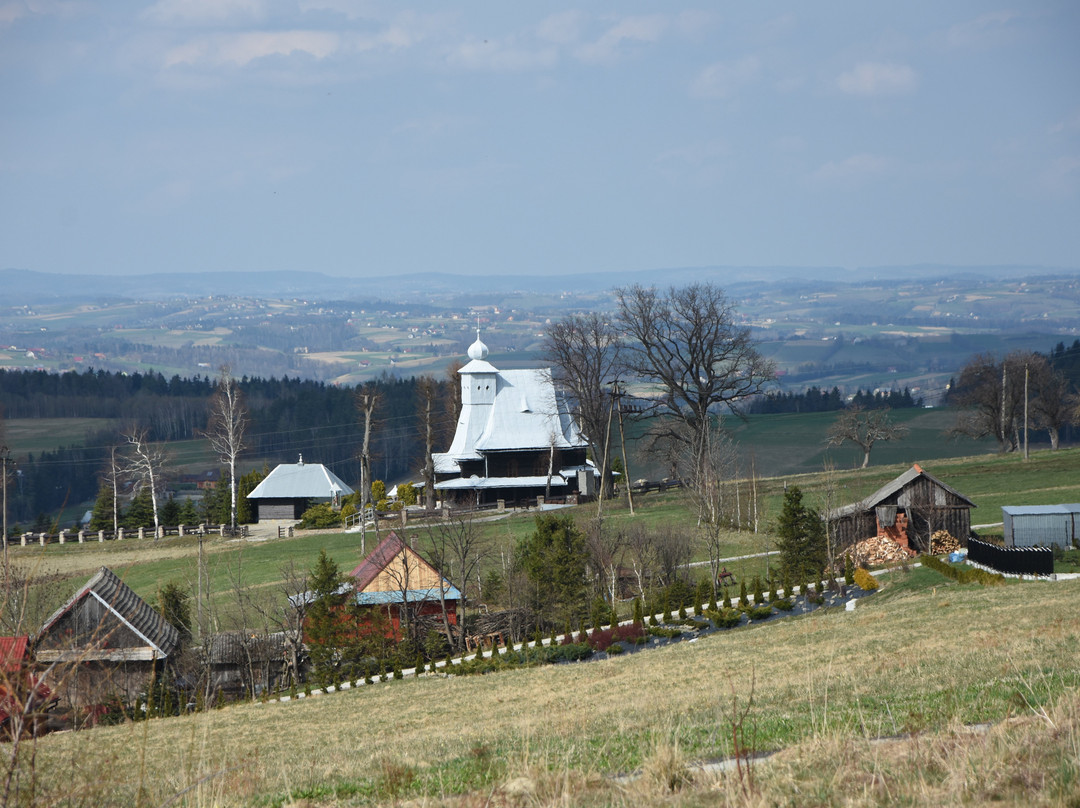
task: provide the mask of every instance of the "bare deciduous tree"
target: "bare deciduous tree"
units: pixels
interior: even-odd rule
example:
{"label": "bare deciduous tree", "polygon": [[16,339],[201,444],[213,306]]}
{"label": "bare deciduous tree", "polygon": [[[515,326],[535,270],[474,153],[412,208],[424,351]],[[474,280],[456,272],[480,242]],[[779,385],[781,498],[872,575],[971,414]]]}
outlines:
{"label": "bare deciduous tree", "polygon": [[436,429],[436,402],[439,392],[439,385],[433,377],[424,375],[417,380],[417,388],[419,413],[425,440],[424,465],[422,476],[424,483],[424,501],[425,507],[429,512],[435,508],[435,479],[433,454]]}
{"label": "bare deciduous tree", "polygon": [[368,383],[356,390],[355,397],[355,402],[357,409],[361,416],[363,425],[363,437],[361,453],[361,506],[371,505],[371,486],[373,481],[371,475],[371,465],[370,442],[374,413],[379,401],[378,389],[376,385]]}
{"label": "bare deciduous tree", "polygon": [[655,428],[654,432],[689,446],[695,467],[704,462],[710,425],[710,413],[720,407],[736,413],[739,402],[762,391],[775,375],[773,363],[760,354],[747,327],[737,324],[735,308],[719,287],[708,283],[696,283],[682,288],[671,287],[665,292],[636,285],[616,290],[619,326],[630,339],[624,350],[628,368],[643,381],[656,386],[660,395],[652,411],[670,416],[670,421]]}
{"label": "bare deciduous tree", "polygon": [[144,488],[149,491],[152,502],[155,536],[159,527],[158,496],[164,482],[164,470],[169,457],[165,448],[159,444],[149,441],[147,429],[132,427],[123,432],[123,437],[127,444],[128,451],[123,468],[126,476],[133,481],[136,493]]}
{"label": "bare deciduous tree", "polygon": [[1063,374],[1055,370],[1044,356],[1035,353],[1028,367],[1030,376],[1029,393],[1031,400],[1031,412],[1034,427],[1047,430],[1050,440],[1052,450],[1058,450],[1061,430],[1074,420],[1075,396],[1070,394],[1070,384]]}
{"label": "bare deciduous tree", "polygon": [[724,435],[718,422],[706,435],[706,446],[699,463],[686,480],[686,489],[698,512],[698,528],[703,538],[708,554],[712,585],[712,594],[715,599],[725,530],[733,526],[740,527],[741,517],[737,510],[737,495],[732,490],[733,486],[737,492],[737,446],[734,441]]}
{"label": "bare deciduous tree", "polygon": [[235,530],[237,523],[237,460],[245,447],[244,438],[249,419],[242,392],[231,375],[228,366],[221,366],[214,394],[210,401],[210,416],[207,430],[203,433],[222,464],[228,465],[230,492],[230,511],[231,527]]}
{"label": "bare deciduous tree", "polygon": [[[427,534],[431,548],[431,561],[442,577],[454,583],[462,594],[456,624],[463,629],[465,616],[465,595],[468,582],[477,576],[481,564],[491,549],[486,539],[475,529],[471,518],[454,516],[427,526]],[[439,594],[445,632],[449,641],[452,635],[449,624],[445,590],[440,583]],[[465,650],[464,630],[458,630],[457,639],[458,650]]]}
{"label": "bare deciduous tree", "polygon": [[841,412],[837,419],[829,428],[826,442],[833,446],[840,446],[848,442],[853,443],[863,451],[864,455],[861,468],[868,468],[871,451],[876,443],[902,439],[909,432],[906,426],[892,422],[887,408],[867,410],[857,406],[853,406]]}
{"label": "bare deciduous tree", "polygon": [[582,430],[596,464],[601,471],[604,496],[611,497],[612,479],[606,437],[612,410],[610,385],[618,380],[622,372],[621,357],[621,336],[612,323],[600,313],[594,312],[586,315],[568,316],[552,325],[548,331],[544,345],[544,358],[553,365],[553,379],[568,395],[568,403]]}

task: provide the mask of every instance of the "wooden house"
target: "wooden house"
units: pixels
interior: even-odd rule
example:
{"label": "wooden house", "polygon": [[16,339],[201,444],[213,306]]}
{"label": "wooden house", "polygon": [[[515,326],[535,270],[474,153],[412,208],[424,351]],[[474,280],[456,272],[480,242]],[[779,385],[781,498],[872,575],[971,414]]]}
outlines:
{"label": "wooden house", "polygon": [[409,609],[413,618],[442,618],[441,600],[445,599],[448,621],[452,627],[457,625],[457,609],[462,596],[459,590],[417,552],[411,548],[392,531],[350,574],[355,583],[356,601],[359,606],[384,611],[391,622],[393,638],[400,641],[403,605]]}
{"label": "wooden house", "polygon": [[46,620],[34,641],[35,658],[47,667],[46,681],[65,704],[72,707],[99,704],[116,695],[127,704],[147,690],[155,673],[160,671],[167,659],[180,648],[179,632],[106,567],[102,568],[65,604]]}
{"label": "wooden house", "polygon": [[868,538],[884,534],[905,548],[918,551],[928,551],[930,535],[943,529],[962,542],[966,542],[971,530],[970,509],[976,507],[972,501],[916,465],[859,502],[834,510],[828,514],[829,526],[838,548],[842,549]]}

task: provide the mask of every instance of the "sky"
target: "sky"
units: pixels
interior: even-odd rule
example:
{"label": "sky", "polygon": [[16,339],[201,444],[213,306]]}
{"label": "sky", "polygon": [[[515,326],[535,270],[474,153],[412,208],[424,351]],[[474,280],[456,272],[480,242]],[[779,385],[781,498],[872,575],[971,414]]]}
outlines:
{"label": "sky", "polygon": [[442,272],[482,275],[569,274],[705,266],[886,266],[911,264],[1080,266],[1080,5],[1074,1],[749,2],[427,3],[332,0],[0,0],[0,268],[107,274],[273,270],[311,271],[383,282],[397,273]]}

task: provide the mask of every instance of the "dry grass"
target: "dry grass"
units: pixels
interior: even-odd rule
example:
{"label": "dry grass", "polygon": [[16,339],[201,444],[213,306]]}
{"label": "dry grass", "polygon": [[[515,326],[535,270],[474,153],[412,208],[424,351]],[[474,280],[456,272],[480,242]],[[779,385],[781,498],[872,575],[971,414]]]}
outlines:
{"label": "dry grass", "polygon": [[[565,804],[694,804],[718,798],[752,806],[767,793],[798,804],[872,804],[889,802],[913,765],[908,801],[928,805],[953,787],[982,788],[984,768],[1015,768],[1001,788],[1051,805],[1067,777],[1076,785],[1077,705],[1057,696],[1080,683],[1080,600],[1075,583],[1040,583],[987,589],[950,586],[861,602],[856,612],[822,613],[597,663],[520,670],[479,677],[404,680],[290,703],[247,704],[196,715],[48,737],[38,743],[36,765],[40,801],[76,804],[156,805],[189,788],[174,804],[195,805],[308,800],[310,804],[390,803],[404,798],[469,804],[542,805]],[[729,756],[732,694],[745,705],[753,683],[753,707],[748,718],[759,749],[790,749],[757,769],[755,792],[728,778],[679,776],[679,762]],[[1015,717],[984,738],[968,738],[954,729],[960,724]],[[1001,733],[1040,735],[1039,749],[1008,751],[1008,743],[994,741]],[[868,739],[893,733],[939,731],[894,748]],[[652,773],[626,786],[600,775],[636,771]],[[820,764],[836,754],[844,767]]]}

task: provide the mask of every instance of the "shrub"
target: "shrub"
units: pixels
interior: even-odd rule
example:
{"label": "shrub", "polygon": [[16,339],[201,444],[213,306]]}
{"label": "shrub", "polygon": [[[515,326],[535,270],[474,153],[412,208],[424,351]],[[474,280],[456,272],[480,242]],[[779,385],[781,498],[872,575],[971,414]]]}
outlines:
{"label": "shrub", "polygon": [[642,603],[640,598],[635,598],[633,606],[633,622],[638,625],[642,625],[644,622],[644,616]]}
{"label": "shrub", "polygon": [[782,611],[791,611],[794,607],[793,602],[788,598],[784,598],[773,601],[771,605],[775,608]]}
{"label": "shrub", "polygon": [[755,575],[753,579],[753,587],[754,603],[760,605],[764,599],[763,586],[760,576]]}
{"label": "shrub", "polygon": [[622,645],[617,644],[613,644],[608,647],[605,651],[610,655],[615,655],[623,653],[624,649]]}
{"label": "shrub", "polygon": [[754,606],[746,612],[750,620],[763,620],[773,615],[774,613],[773,609],[770,605]]}
{"label": "shrub", "polygon": [[652,627],[648,629],[648,633],[652,636],[664,638],[671,638],[680,637],[683,633],[681,629],[676,628],[658,627]]}
{"label": "shrub", "polygon": [[849,586],[854,585],[854,564],[850,554],[845,554],[844,559],[844,572],[845,584]]}
{"label": "shrub", "polygon": [[1003,575],[989,572],[976,568],[958,568],[932,556],[922,555],[919,560],[923,565],[935,570],[948,577],[953,579],[962,584],[973,583],[978,583],[982,585],[996,585],[1004,583],[1005,579]]}
{"label": "shrub", "polygon": [[719,628],[731,628],[741,624],[743,615],[742,612],[733,608],[726,608],[715,612],[711,611],[705,615]]}
{"label": "shrub", "polygon": [[323,529],[340,527],[342,523],[340,515],[327,503],[320,503],[309,508],[304,512],[298,527],[306,529]]}
{"label": "shrub", "polygon": [[749,600],[745,580],[740,583],[740,592],[739,603],[740,607],[745,607],[749,605]]}
{"label": "shrub", "polygon": [[879,585],[874,576],[862,568],[858,568],[853,571],[853,582],[865,591],[873,591],[877,589]]}

